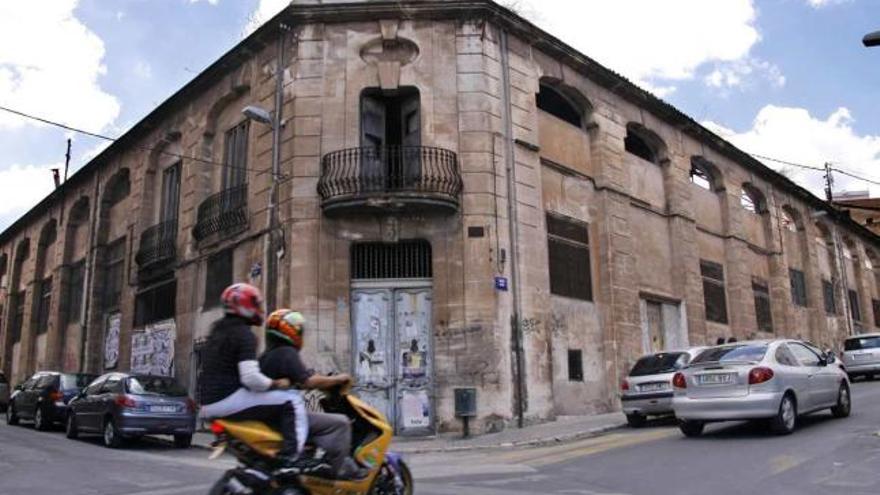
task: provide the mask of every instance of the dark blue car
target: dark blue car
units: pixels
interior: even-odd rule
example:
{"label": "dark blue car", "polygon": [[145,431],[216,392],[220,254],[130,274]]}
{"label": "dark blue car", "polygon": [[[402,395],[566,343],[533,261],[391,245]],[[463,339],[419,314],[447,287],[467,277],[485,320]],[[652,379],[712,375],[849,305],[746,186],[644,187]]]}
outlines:
{"label": "dark blue car", "polygon": [[126,439],[136,439],[146,435],[173,435],[175,447],[185,448],[190,446],[196,423],[196,405],[188,395],[187,390],[170,377],[136,375],[115,372],[103,375],[92,382],[71,401],[67,418],[66,431],[68,438],[76,438],[81,434],[101,434],[105,446],[112,448],[120,447]]}
{"label": "dark blue car", "polygon": [[36,373],[13,391],[6,412],[7,424],[16,425],[22,420],[33,422],[36,429],[45,430],[50,428],[57,423],[63,423],[67,416],[68,403],[77,395],[80,389],[94,379],[95,375],[57,372],[53,371],[41,371]]}

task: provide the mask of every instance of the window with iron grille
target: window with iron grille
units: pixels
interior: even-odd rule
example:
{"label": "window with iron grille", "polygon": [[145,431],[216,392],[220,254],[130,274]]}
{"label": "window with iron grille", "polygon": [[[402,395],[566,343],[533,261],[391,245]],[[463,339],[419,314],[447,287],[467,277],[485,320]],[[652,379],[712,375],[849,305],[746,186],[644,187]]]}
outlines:
{"label": "window with iron grille", "polygon": [[174,317],[176,313],[176,280],[172,279],[140,292],[137,294],[135,302],[135,314],[134,327],[142,327],[148,324],[169,319]]}
{"label": "window with iron grille", "polygon": [[69,285],[66,295],[66,319],[65,323],[75,323],[80,321],[81,317],[83,298],[83,289],[85,273],[85,261],[81,260],[71,266],[70,271]]}
{"label": "window with iron grille", "polygon": [[209,308],[218,306],[221,302],[220,297],[224,289],[231,285],[233,281],[233,249],[228,249],[215,254],[208,258],[206,275],[204,307]]}
{"label": "window with iron grille", "polygon": [[37,302],[36,334],[41,334],[48,331],[49,318],[51,301],[52,285],[52,277],[51,276],[42,280],[39,285],[39,298]]}
{"label": "window with iron grille", "polygon": [[546,217],[548,241],[548,261],[550,284],[550,292],[555,295],[588,301],[593,301],[592,292],[591,265],[589,244],[588,225],[570,218],[548,213]]}
{"label": "window with iron grille", "polygon": [[755,307],[757,326],[760,331],[767,332],[772,332],[773,328],[771,307],[768,284],[765,280],[758,278],[753,278],[752,285]]}
{"label": "window with iron grille", "polygon": [[249,120],[245,121],[226,131],[224,145],[224,161],[222,189],[224,190],[244,184],[247,176],[247,156],[248,142]]}
{"label": "window with iron grille", "polygon": [[848,296],[850,307],[851,312],[853,320],[858,321],[862,321],[861,315],[858,294],[855,290],[849,288],[848,292]]}
{"label": "window with iron grille", "polygon": [[583,381],[584,376],[583,372],[582,351],[578,349],[568,349],[568,373],[570,381]]}
{"label": "window with iron grille", "polygon": [[105,252],[104,275],[104,309],[110,309],[119,307],[123,286],[125,281],[125,236],[113,242],[107,246]]}
{"label": "window with iron grille", "polygon": [[826,313],[832,315],[837,313],[835,297],[833,284],[827,280],[822,280],[823,295],[824,305]]}
{"label": "window with iron grille", "polygon": [[14,312],[12,318],[10,331],[11,335],[11,340],[14,344],[21,340],[21,334],[24,321],[26,291],[20,291],[13,294],[11,307]]}
{"label": "window with iron grille", "polygon": [[874,322],[876,327],[880,327],[880,300],[872,299],[872,306],[874,317]]}
{"label": "window with iron grille", "polygon": [[789,269],[792,301],[795,305],[807,307],[807,300],[805,282],[805,277],[802,271],[790,268]]}
{"label": "window with iron grille", "polygon": [[351,279],[432,278],[432,255],[430,243],[424,240],[405,240],[395,243],[387,243],[373,242],[352,244],[351,253]]}
{"label": "window with iron grille", "polygon": [[704,299],[706,320],[726,324],[728,321],[724,280],[724,270],[722,265],[717,263],[705,260],[701,260],[700,265],[703,284]]}

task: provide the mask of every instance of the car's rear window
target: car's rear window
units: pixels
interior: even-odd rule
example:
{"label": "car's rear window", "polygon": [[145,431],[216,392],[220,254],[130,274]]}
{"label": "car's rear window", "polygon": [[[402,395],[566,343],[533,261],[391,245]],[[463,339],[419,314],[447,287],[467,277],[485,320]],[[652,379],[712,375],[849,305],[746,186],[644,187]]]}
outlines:
{"label": "car's rear window", "polygon": [[851,338],[846,340],[844,346],[845,351],[880,348],[880,336],[876,336],[870,337]]}
{"label": "car's rear window", "polygon": [[83,374],[61,374],[61,390],[79,390],[86,386],[94,380],[95,375]]}
{"label": "car's rear window", "polygon": [[749,362],[762,360],[767,351],[768,347],[766,344],[742,344],[744,345],[715,347],[705,350],[692,360],[691,364],[707,363],[712,362]]}
{"label": "car's rear window", "polygon": [[687,364],[687,354],[683,353],[661,353],[642,357],[637,361],[630,372],[630,376],[641,376],[657,374],[668,373],[675,371]]}
{"label": "car's rear window", "polygon": [[178,384],[174,379],[158,377],[130,377],[127,381],[127,388],[129,393],[137,395],[161,395],[177,397],[187,396],[187,390]]}

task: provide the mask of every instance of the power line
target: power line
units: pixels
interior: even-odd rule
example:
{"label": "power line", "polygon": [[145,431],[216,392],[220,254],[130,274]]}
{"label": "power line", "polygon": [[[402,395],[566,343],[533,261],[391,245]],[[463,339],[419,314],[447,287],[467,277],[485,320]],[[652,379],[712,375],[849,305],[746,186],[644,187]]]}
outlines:
{"label": "power line", "polygon": [[857,175],[839,168],[832,168],[831,170],[852,178],[866,182],[871,184],[880,186],[880,181],[873,180],[862,176]]}
{"label": "power line", "polygon": [[[92,137],[105,140],[112,142],[116,142],[119,138],[112,137],[88,131],[20,111],[0,105],[0,110],[53,126]],[[161,154],[178,158],[182,160],[190,160],[204,164],[224,168],[228,167],[228,165],[201,158],[179,154],[149,146],[136,144],[132,146],[148,151],[157,151]],[[269,173],[270,169],[255,169],[244,167],[235,167],[258,173]]]}
{"label": "power line", "polygon": [[755,158],[767,160],[798,168],[817,171],[825,172],[824,168],[820,167],[802,164],[780,159],[775,158],[754,153],[750,153],[746,152]]}

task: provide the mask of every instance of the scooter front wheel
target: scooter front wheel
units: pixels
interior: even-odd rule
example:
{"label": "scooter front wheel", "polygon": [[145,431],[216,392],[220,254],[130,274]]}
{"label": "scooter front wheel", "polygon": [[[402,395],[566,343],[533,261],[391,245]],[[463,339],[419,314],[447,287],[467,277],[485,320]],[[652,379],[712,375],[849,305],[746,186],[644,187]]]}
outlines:
{"label": "scooter front wheel", "polygon": [[402,459],[395,463],[396,467],[392,469],[389,465],[385,465],[380,472],[370,492],[370,495],[414,495],[414,483],[412,475],[408,467]]}

